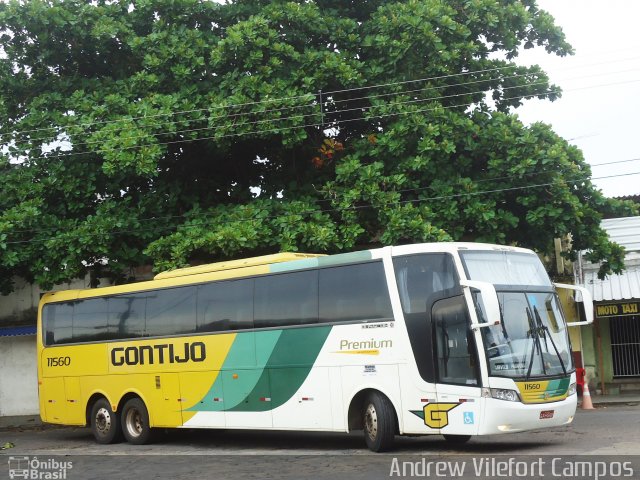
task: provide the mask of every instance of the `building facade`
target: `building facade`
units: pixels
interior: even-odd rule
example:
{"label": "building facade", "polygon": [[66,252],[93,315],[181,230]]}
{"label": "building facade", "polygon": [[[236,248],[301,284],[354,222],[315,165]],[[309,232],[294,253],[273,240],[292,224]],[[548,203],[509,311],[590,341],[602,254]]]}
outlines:
{"label": "building facade", "polygon": [[621,274],[608,276],[603,280],[598,278],[597,273],[600,266],[579,260],[576,266],[576,283],[581,284],[591,292],[594,302],[595,321],[593,325],[581,329],[581,338],[584,364],[592,387],[604,394],[640,393],[640,217],[610,218],[603,220],[601,225],[608,233],[611,240],[626,248],[625,264],[627,269]]}

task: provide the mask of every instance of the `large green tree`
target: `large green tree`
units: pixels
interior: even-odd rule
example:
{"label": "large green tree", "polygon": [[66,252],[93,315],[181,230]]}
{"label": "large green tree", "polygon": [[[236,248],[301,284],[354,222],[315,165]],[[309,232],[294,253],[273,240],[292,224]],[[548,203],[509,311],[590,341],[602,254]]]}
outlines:
{"label": "large green tree", "polygon": [[335,0],[289,1],[239,0],[223,4],[196,0],[133,0],[127,1],[27,0],[0,3],[0,144],[0,289],[11,291],[11,276],[18,275],[47,287],[87,273],[125,278],[131,266],[153,263],[157,271],[194,262],[287,250],[334,252],[374,245],[429,241],[471,240],[515,244],[549,252],[553,238],[571,233],[575,250],[590,249],[592,260],[604,260],[603,273],[622,268],[623,251],[609,241],[599,225],[602,212],[630,213],[629,205],[605,199],[589,180],[591,173],[580,152],[543,124],[523,125],[511,111],[529,97],[555,99],[560,93],[540,68],[519,66],[514,61],[520,48],[545,48],[549,54],[568,55],[572,49],[550,15],[538,8],[533,0]]}

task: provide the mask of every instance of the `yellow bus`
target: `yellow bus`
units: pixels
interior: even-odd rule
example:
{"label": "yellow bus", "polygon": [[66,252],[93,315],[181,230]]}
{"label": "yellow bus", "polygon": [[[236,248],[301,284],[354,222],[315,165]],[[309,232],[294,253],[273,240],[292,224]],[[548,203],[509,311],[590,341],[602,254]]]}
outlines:
{"label": "yellow bus", "polygon": [[[363,430],[367,446],[375,452],[391,448],[395,435],[443,434],[448,441],[463,442],[475,435],[506,433],[569,424],[576,413],[576,378],[567,326],[556,292],[536,253],[526,249],[471,243],[442,243],[398,246],[330,256],[285,253],[162,272],[151,281],[94,289],[45,293],[39,305],[37,347],[40,411],[43,422],[90,426],[97,442],[107,444],[124,439],[133,444],[148,443],[156,427],[337,431]],[[585,308],[592,305],[588,293],[581,288]],[[586,308],[586,322],[592,321],[593,313]]]}

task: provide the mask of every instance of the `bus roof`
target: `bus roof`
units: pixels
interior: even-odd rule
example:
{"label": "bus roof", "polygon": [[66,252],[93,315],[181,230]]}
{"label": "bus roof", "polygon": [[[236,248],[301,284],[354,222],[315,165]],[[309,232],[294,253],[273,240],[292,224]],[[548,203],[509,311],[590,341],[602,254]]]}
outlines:
{"label": "bus roof", "polygon": [[50,302],[71,301],[79,299],[139,292],[143,291],[187,285],[202,282],[230,279],[300,268],[317,266],[319,259],[326,259],[330,262],[340,263],[340,259],[361,258],[362,252],[330,256],[322,254],[314,254],[286,252],[281,253],[215,263],[173,270],[160,273],[150,280],[119,285],[88,289],[58,290],[45,293],[41,299],[41,304]]}
{"label": "bus roof", "polygon": [[534,254],[531,250],[514,247],[477,243],[444,242],[440,243],[431,243],[413,244],[330,255],[287,252],[183,268],[160,273],[152,280],[83,290],[62,290],[45,293],[41,299],[41,304],[50,302],[71,301],[79,299],[139,292],[149,290],[160,289],[221,280],[310,268],[333,266],[362,262],[381,257],[383,251],[388,251],[394,255],[406,255],[431,252],[448,252],[452,253],[462,250],[481,250],[516,251]]}
{"label": "bus roof", "polygon": [[251,267],[298,260],[302,259],[326,256],[322,254],[314,254],[286,252],[242,259],[214,263],[177,269],[159,273],[153,279],[158,280],[193,275]]}

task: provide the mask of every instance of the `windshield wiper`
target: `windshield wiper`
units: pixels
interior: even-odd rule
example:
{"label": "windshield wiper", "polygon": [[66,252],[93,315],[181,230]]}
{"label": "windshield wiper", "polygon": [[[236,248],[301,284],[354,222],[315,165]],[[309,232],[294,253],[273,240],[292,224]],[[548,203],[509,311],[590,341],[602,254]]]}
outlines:
{"label": "windshield wiper", "polygon": [[526,307],[526,311],[529,323],[530,329],[527,333],[527,338],[531,337],[533,341],[531,355],[525,380],[527,382],[530,378],[532,369],[535,356],[536,349],[537,349],[540,357],[543,370],[543,374],[547,375],[546,368],[542,354],[542,351],[539,336],[538,327],[535,326],[533,317],[529,307]]}
{"label": "windshield wiper", "polygon": [[548,326],[544,325],[538,310],[536,306],[533,306],[534,312],[536,317],[536,321],[538,325],[538,330],[546,333],[545,338],[545,344],[548,337],[554,349],[557,357],[559,361],[565,376],[567,375],[567,371],[564,363],[557,347],[554,341]]}

